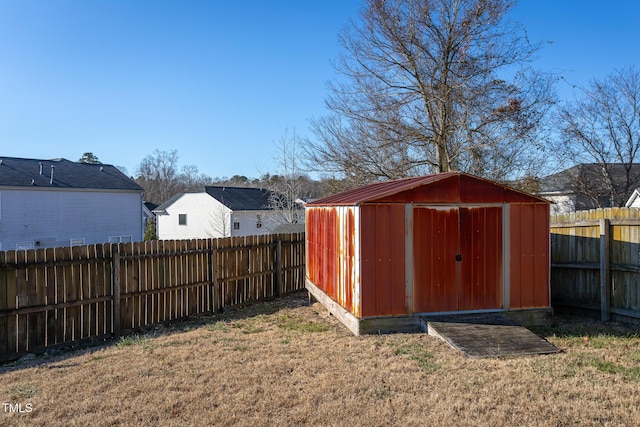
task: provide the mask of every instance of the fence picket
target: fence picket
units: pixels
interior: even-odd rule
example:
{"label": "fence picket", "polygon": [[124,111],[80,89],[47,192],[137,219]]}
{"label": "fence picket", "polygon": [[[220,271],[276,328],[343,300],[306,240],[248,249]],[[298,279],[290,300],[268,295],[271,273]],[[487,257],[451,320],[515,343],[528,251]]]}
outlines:
{"label": "fence picket", "polygon": [[[8,298],[8,276],[16,273],[12,270],[0,270],[0,312],[8,310],[12,308],[9,303]],[[4,316],[0,318],[0,354],[6,354],[14,351],[9,349],[8,334],[9,318]],[[6,264],[5,252],[0,252],[0,265]]]}

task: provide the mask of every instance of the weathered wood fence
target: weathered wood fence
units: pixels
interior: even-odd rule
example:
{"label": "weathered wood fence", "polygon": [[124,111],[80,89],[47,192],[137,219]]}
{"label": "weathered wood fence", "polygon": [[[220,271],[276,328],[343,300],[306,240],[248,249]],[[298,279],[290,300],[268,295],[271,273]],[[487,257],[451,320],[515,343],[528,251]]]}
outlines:
{"label": "weathered wood fence", "polygon": [[611,208],[551,216],[551,278],[552,304],[559,309],[567,308],[597,315],[598,310],[602,321],[617,320],[636,323],[640,321],[640,210],[631,208]]}
{"label": "weathered wood fence", "polygon": [[234,306],[278,296],[304,287],[304,233],[212,239],[171,241],[157,241],[0,252],[0,361],[14,360],[25,354],[42,352],[51,347],[62,346],[86,340],[98,340],[132,332],[156,324],[200,314],[217,312],[226,306]]}

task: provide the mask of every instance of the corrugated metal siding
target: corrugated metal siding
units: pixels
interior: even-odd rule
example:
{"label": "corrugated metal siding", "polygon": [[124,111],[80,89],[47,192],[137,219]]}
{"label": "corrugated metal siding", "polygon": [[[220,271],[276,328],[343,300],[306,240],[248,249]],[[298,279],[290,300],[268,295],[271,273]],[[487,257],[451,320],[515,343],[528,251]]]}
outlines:
{"label": "corrugated metal siding", "polygon": [[384,315],[405,314],[405,253],[404,206],[400,204],[386,204],[384,205],[364,205],[360,207],[361,279],[362,317]]}
{"label": "corrugated metal siding", "polygon": [[422,176],[401,179],[375,183],[370,184],[330,196],[308,203],[307,206],[347,205],[353,205],[369,201],[401,192],[409,190],[415,187],[441,180],[450,175],[457,175],[456,171],[446,173]]}
{"label": "corrugated metal siding", "polygon": [[[315,204],[307,207],[308,278],[329,296],[358,318],[426,312],[510,308],[549,307],[549,204],[541,199],[464,174],[450,173],[424,179],[411,179],[354,190],[332,199],[325,205]],[[369,197],[382,197],[386,202],[371,201]],[[462,261],[456,261],[456,255],[462,255]]]}
{"label": "corrugated metal siding", "polygon": [[480,207],[476,208],[460,208],[460,252],[463,260],[459,263],[460,271],[459,302],[458,310],[474,310],[481,309],[502,308],[502,207]]}
{"label": "corrugated metal siding", "polygon": [[413,241],[414,285],[414,312],[434,312],[502,308],[502,207],[415,207],[413,215],[414,219]]}
{"label": "corrugated metal siding", "polygon": [[549,261],[549,204],[512,204],[510,210],[510,308],[548,307],[550,305],[549,298],[549,272],[550,268]]}
{"label": "corrugated metal siding", "polygon": [[307,277],[320,289],[350,312],[356,316],[360,316],[360,307],[357,289],[359,276],[357,269],[357,237],[356,226],[357,216],[356,207],[316,207],[306,209],[307,271]]}
{"label": "corrugated metal siding", "polygon": [[414,291],[414,312],[425,312],[456,311],[458,306],[457,267],[455,258],[458,253],[459,245],[458,208],[444,208],[438,209],[423,207],[416,207],[413,212],[414,226],[413,235]]}

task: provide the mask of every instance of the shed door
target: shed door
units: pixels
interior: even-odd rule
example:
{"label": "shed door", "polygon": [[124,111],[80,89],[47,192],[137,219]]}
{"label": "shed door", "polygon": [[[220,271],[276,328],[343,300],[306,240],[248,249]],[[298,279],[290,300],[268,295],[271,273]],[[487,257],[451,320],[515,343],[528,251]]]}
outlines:
{"label": "shed door", "polygon": [[436,208],[414,207],[413,214],[414,312],[435,312],[502,308],[502,207],[468,207]]}

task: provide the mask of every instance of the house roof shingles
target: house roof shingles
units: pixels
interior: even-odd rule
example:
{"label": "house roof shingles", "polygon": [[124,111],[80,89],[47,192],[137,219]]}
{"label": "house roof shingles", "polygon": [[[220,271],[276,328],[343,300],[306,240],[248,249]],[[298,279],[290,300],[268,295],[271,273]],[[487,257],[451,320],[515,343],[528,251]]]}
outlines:
{"label": "house roof shingles", "polygon": [[90,164],[73,162],[65,159],[52,159],[48,160],[0,157],[0,187],[21,187],[71,189],[90,189],[111,190],[144,191],[141,187],[114,166],[105,164]]}
{"label": "house roof shingles", "polygon": [[265,189],[236,187],[214,186],[205,186],[205,192],[233,211],[267,210],[272,209],[269,202],[271,192]]}
{"label": "house roof shingles", "polygon": [[[554,174],[547,176],[540,181],[540,194],[563,193],[573,193],[580,190],[583,187],[588,187],[593,190],[601,189],[604,184],[604,180],[602,170],[602,165],[594,163],[583,163]],[[615,185],[619,186],[624,184],[627,178],[625,165],[616,163],[606,165],[609,173]],[[630,173],[632,181],[637,181],[640,176],[640,164],[630,164]]]}

